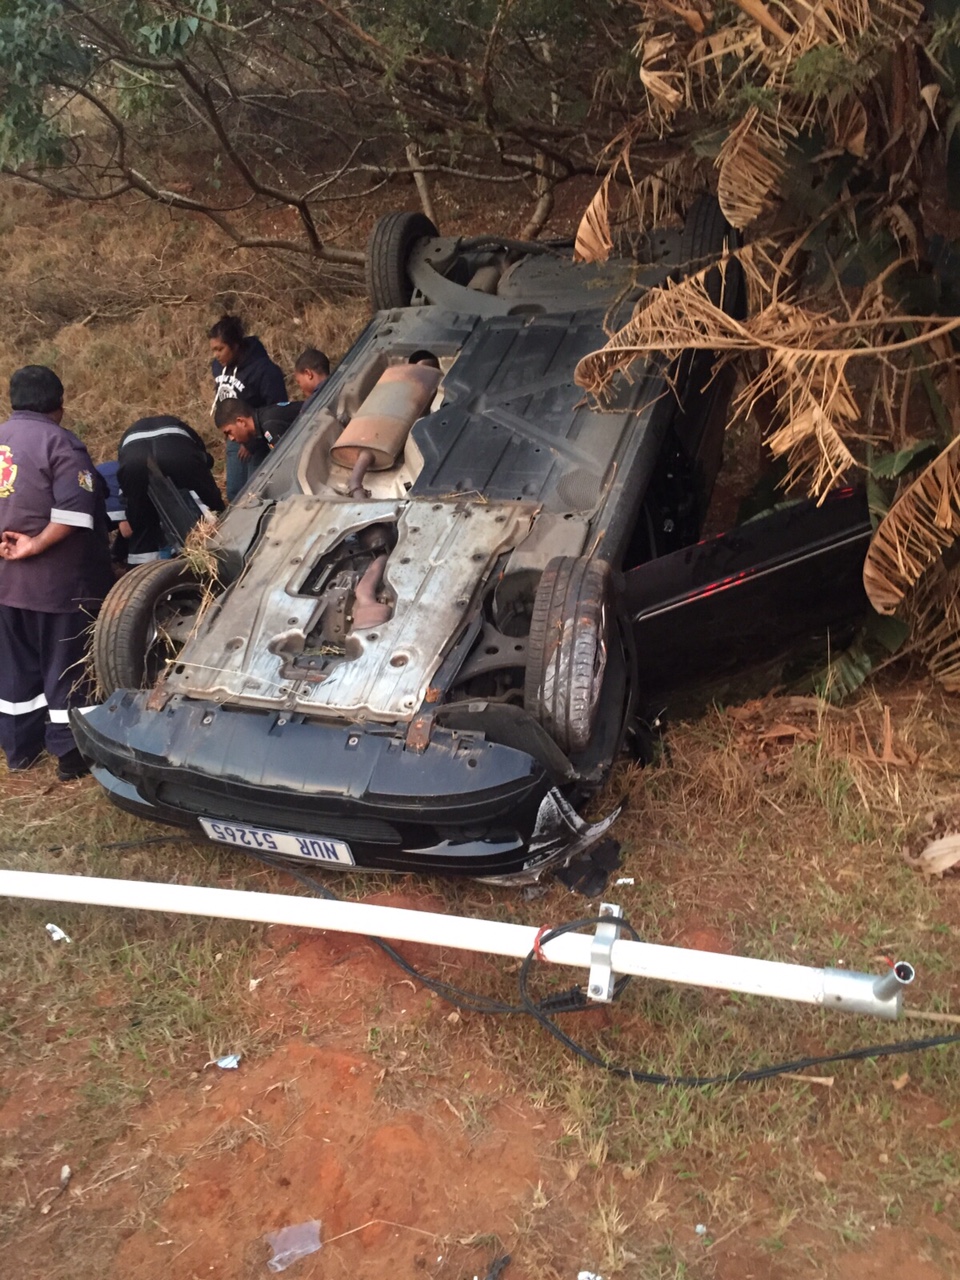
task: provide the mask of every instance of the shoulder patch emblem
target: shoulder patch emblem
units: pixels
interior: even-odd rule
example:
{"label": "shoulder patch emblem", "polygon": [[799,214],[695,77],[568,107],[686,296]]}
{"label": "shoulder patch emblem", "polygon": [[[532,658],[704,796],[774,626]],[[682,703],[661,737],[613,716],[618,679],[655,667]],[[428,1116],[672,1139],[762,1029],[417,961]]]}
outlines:
{"label": "shoulder patch emblem", "polygon": [[0,497],[10,496],[13,492],[18,469],[17,465],[14,463],[12,449],[7,445],[0,445]]}
{"label": "shoulder patch emblem", "polygon": [[89,493],[93,493],[94,489],[94,483],[92,473],[88,470],[80,470],[78,473],[78,481],[79,487]]}

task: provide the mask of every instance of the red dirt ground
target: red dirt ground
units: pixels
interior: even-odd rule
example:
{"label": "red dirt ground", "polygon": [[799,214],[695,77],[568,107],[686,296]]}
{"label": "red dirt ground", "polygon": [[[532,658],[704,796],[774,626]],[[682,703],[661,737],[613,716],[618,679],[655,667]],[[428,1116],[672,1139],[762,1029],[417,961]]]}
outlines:
{"label": "red dirt ground", "polygon": [[[442,1060],[431,1058],[430,1029],[451,1010],[401,974],[367,939],[274,928],[252,973],[265,1018],[296,1019],[300,1027],[267,1056],[245,1060],[235,1072],[207,1065],[151,1087],[129,1130],[87,1167],[54,1140],[74,1101],[71,1087],[52,1095],[38,1074],[4,1082],[13,1090],[0,1112],[0,1134],[46,1157],[27,1174],[0,1170],[3,1199],[25,1188],[36,1208],[36,1225],[5,1250],[4,1275],[107,1280],[247,1280],[268,1274],[265,1232],[319,1218],[325,1247],[291,1267],[291,1276],[382,1280],[386,1277],[482,1280],[499,1251],[513,1254],[503,1280],[576,1279],[580,1270],[597,1268],[585,1241],[588,1216],[596,1213],[597,1170],[577,1180],[559,1159],[560,1118],[516,1094],[494,1062],[478,1061],[473,1019],[463,1018],[451,1057],[447,1036]],[[831,1242],[795,1222],[784,1254],[771,1253],[761,1240],[769,1226],[748,1223],[716,1243],[684,1273],[692,1280],[789,1280],[804,1276],[853,1280],[943,1280],[957,1273],[960,1242],[939,1220],[909,1230],[880,1229],[868,1247],[842,1250],[834,1271],[811,1260],[831,1256]],[[411,1062],[369,1048],[372,1028],[388,1040],[392,1029],[413,1024],[423,1029],[424,1048]],[[664,1192],[661,1180],[651,1170],[629,1183],[614,1175],[627,1206],[639,1208]],[[673,941],[715,950],[727,949],[726,939],[692,919]],[[666,1190],[666,1210],[693,1244],[691,1207],[681,1186]],[[400,906],[430,907],[427,899],[393,892],[372,899]],[[54,1197],[61,1161],[75,1161],[77,1170],[67,1192]],[[628,1266],[603,1273],[606,1280],[664,1275]],[[425,949],[404,948],[411,962],[423,962]],[[535,1215],[537,1243],[526,1236]]]}

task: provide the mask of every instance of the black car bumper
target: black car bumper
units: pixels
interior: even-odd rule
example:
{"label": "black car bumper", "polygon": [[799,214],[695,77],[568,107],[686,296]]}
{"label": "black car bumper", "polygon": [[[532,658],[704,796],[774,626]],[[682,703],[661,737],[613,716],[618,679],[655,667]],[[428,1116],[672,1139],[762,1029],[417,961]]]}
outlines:
{"label": "black car bumper", "polygon": [[153,820],[189,827],[203,835],[202,818],[222,826],[236,824],[346,844],[359,869],[451,873],[513,882],[536,879],[546,868],[564,863],[598,839],[610,823],[586,824],[561,794],[541,762],[521,749],[490,741],[484,734],[436,727],[422,752],[407,748],[404,737],[385,727],[329,724],[268,712],[232,709],[204,701],[172,698],[159,710],[148,709],[148,692],[117,691],[101,706],[71,718],[78,746],[113,801],[120,807]]}

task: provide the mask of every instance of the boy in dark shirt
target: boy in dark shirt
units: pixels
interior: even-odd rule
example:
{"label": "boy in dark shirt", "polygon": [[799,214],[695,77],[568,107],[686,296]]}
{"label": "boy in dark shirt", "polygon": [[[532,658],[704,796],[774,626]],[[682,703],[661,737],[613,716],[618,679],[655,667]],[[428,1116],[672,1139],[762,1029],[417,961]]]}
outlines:
{"label": "boy in dark shirt", "polygon": [[315,348],[308,348],[301,353],[294,366],[294,378],[306,402],[310,400],[315,392],[326,382],[330,374],[330,362],[325,353]]}
{"label": "boy in dark shirt", "polygon": [[261,464],[299,415],[302,405],[298,403],[270,405],[255,409],[242,399],[227,399],[218,403],[215,412],[215,422],[227,439],[245,447],[249,455],[251,471]]}

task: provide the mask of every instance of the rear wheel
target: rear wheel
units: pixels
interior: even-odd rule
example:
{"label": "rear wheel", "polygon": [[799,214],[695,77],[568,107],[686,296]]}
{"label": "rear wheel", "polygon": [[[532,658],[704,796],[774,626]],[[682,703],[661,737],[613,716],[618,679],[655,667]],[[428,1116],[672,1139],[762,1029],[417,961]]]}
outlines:
{"label": "rear wheel", "polygon": [[[697,199],[688,212],[681,235],[680,251],[682,276],[693,274],[721,258],[725,248],[736,248],[738,241],[735,232],[727,221],[716,198],[705,194]],[[722,269],[719,265],[705,275],[705,285],[711,301],[739,319],[743,314],[745,290],[742,269],[737,261],[731,260]]]}
{"label": "rear wheel", "polygon": [[528,642],[528,660],[524,691],[524,707],[536,717],[565,753],[577,753],[586,749],[595,730],[606,671],[613,613],[611,595],[611,569],[606,562],[585,557],[555,557],[544,570],[535,597]]}
{"label": "rear wheel", "polygon": [[374,310],[401,308],[410,305],[413,292],[413,285],[407,270],[410,251],[418,240],[439,235],[437,229],[431,220],[421,213],[403,212],[388,215],[378,220],[369,238],[366,254],[366,280],[369,299]]}
{"label": "rear wheel", "polygon": [[118,581],[106,597],[95,624],[93,636],[93,660],[99,686],[105,697],[118,689],[138,689],[152,686],[185,643],[200,608],[205,590],[190,565],[183,559],[150,562],[133,568]]}

